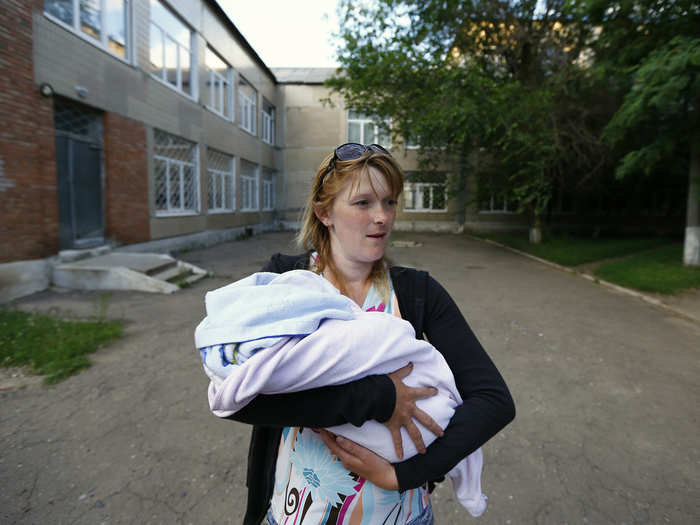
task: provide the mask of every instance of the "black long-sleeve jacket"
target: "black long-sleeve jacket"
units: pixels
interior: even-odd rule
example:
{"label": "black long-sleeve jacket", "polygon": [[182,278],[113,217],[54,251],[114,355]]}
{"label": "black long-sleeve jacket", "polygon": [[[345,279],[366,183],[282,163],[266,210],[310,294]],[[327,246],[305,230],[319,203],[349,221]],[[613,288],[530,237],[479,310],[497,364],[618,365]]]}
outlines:
{"label": "black long-sleeve jacket", "polygon": [[[456,409],[443,437],[435,440],[424,455],[417,455],[394,465],[400,490],[415,488],[429,481],[441,478],[462,459],[482,445],[515,417],[514,404],[505,382],[477,339],[452,299],[442,286],[425,272],[403,267],[391,267],[390,273],[402,317],[413,325],[417,336],[424,335],[444,356],[453,374],[464,403]],[[324,387],[293,393],[258,396],[230,418],[254,425],[249,450],[247,475],[248,499],[244,525],[258,525],[263,519],[273,491],[275,466],[282,428],[288,426],[319,428],[349,423],[359,426],[371,418],[381,422],[391,418],[395,403],[395,391],[392,381],[385,375],[374,375],[343,385]],[[279,273],[307,267],[309,255],[291,256],[275,254],[262,270]]]}

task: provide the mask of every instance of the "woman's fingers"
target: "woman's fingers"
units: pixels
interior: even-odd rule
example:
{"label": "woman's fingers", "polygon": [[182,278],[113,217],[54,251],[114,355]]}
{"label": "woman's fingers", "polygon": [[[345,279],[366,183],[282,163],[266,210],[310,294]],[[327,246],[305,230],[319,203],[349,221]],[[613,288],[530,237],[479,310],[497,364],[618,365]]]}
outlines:
{"label": "woman's fingers", "polygon": [[400,431],[400,427],[396,428],[390,428],[392,439],[398,459],[401,460],[403,459],[403,454],[402,439]]}
{"label": "woman's fingers", "polygon": [[418,421],[431,432],[438,437],[442,437],[444,433],[443,429],[435,421],[429,414],[420,409],[416,408],[416,412],[414,414],[414,418]]}
{"label": "woman's fingers", "polygon": [[419,453],[424,454],[426,450],[425,445],[423,441],[422,436],[418,428],[412,420],[406,424],[405,427],[410,437]]}
{"label": "woman's fingers", "polygon": [[408,364],[401,368],[387,375],[392,378],[396,378],[400,380],[408,376],[412,371],[413,367],[413,363],[409,362]]}

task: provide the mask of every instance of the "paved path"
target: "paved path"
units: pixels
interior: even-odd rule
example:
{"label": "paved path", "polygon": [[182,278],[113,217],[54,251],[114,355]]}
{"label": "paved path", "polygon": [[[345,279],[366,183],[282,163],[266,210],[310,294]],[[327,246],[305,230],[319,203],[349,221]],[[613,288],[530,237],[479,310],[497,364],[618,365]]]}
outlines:
{"label": "paved path", "polygon": [[[490,498],[486,516],[474,521],[455,502],[449,486],[440,487],[433,497],[438,524],[480,523],[485,524],[700,523],[700,457],[698,453],[700,327],[575,276],[552,269],[499,248],[460,236],[415,235],[408,236],[423,243],[423,248],[393,249],[395,262],[426,268],[449,289],[510,385],[519,412],[515,422],[485,446],[484,490]],[[192,331],[203,314],[203,293],[254,271],[275,251],[289,251],[290,234],[274,233],[186,254],[182,257],[218,274],[172,296],[131,293],[112,293],[107,316],[127,319],[126,338],[94,354],[92,368],[50,389],[36,385],[0,394],[0,523],[98,524],[103,523],[241,523],[245,497],[244,479],[249,429],[244,425],[216,419],[208,413],[205,392],[207,382],[192,344]],[[99,307],[99,293],[45,292],[20,301],[21,308],[91,314]]]}

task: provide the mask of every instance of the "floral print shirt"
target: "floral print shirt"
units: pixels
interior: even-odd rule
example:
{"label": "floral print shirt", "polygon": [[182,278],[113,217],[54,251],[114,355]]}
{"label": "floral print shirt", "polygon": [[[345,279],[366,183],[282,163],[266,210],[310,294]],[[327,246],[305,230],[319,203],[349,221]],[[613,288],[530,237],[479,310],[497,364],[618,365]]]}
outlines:
{"label": "floral print shirt", "polygon": [[[275,484],[270,509],[272,514],[279,525],[333,525],[350,524],[367,525],[383,523],[407,524],[420,515],[429,503],[429,493],[424,486],[401,493],[380,488],[344,467],[340,461],[328,450],[317,431],[310,428],[288,427],[282,431],[275,473]],[[375,287],[371,286],[362,309],[366,311],[378,311],[400,316],[397,301],[392,287],[390,305],[385,305]]]}

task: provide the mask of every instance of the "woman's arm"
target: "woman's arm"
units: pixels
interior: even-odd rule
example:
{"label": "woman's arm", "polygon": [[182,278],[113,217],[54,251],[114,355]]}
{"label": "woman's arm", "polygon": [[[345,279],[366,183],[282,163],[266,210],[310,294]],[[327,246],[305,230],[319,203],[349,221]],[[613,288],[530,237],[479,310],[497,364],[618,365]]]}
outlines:
{"label": "woman's arm", "polygon": [[515,415],[515,407],[509,391],[501,375],[481,345],[454,302],[442,286],[429,276],[427,282],[424,330],[429,341],[442,353],[451,369],[458,389],[463,399],[463,404],[458,407],[442,437],[435,440],[427,449],[427,454],[418,455],[394,465],[401,491],[420,486],[427,481],[442,477],[463,458],[481,446],[513,419]]}

